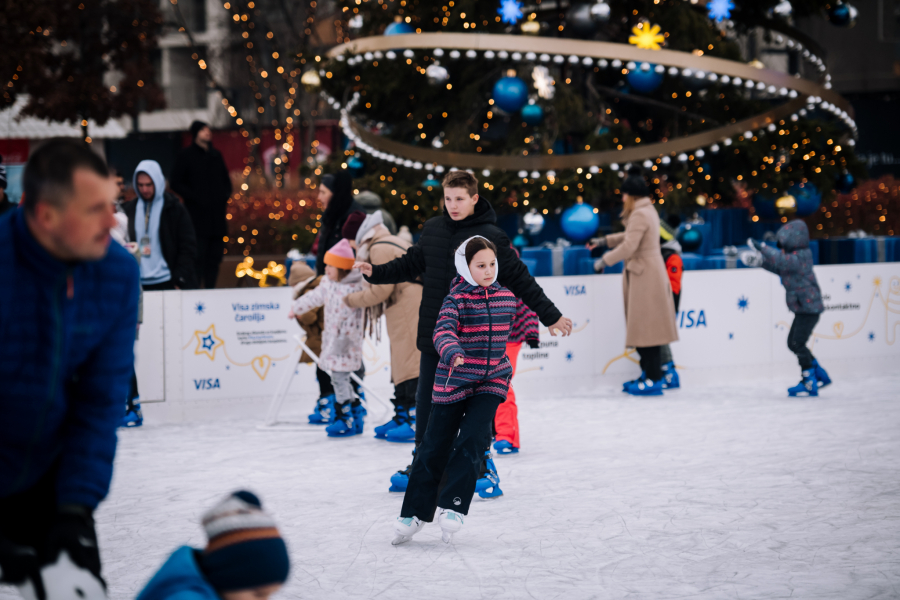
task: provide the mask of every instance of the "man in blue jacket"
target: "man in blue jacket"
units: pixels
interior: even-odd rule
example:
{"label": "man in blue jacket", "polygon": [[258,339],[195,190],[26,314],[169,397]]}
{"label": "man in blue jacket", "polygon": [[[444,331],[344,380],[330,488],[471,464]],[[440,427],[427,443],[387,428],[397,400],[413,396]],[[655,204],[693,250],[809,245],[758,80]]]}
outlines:
{"label": "man in blue jacket", "polygon": [[33,154],[25,168],[22,205],[0,217],[0,255],[6,263],[8,285],[0,286],[0,581],[21,585],[31,583],[37,596],[42,598],[40,568],[50,565],[73,564],[100,580],[100,559],[92,514],[109,489],[116,446],[116,434],[131,375],[139,286],[138,264],[119,244],[110,244],[117,192],[104,161],[79,141],[50,141]]}

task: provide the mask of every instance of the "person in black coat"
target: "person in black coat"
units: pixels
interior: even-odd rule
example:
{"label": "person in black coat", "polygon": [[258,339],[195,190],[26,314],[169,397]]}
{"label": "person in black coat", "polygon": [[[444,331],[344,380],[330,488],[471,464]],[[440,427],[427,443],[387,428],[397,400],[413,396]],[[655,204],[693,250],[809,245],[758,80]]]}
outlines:
{"label": "person in black coat", "polygon": [[323,275],[325,271],[324,257],[326,252],[342,239],[342,229],[349,215],[357,211],[364,212],[362,207],[354,201],[352,190],[352,179],[347,171],[339,171],[336,175],[327,174],[323,176],[320,182],[318,200],[323,205],[324,211],[322,218],[322,225],[317,239],[316,252],[317,257],[316,264],[318,274]]}
{"label": "person in black coat", "polygon": [[563,335],[571,334],[572,324],[544,293],[518,257],[504,231],[496,225],[496,215],[491,205],[477,194],[477,180],[471,173],[464,171],[452,171],[443,180],[445,207],[443,215],[427,220],[420,239],[405,255],[387,263],[373,266],[366,263],[357,263],[354,267],[360,269],[371,284],[392,284],[415,281],[422,276],[424,286],[419,315],[417,346],[422,353],[416,401],[416,446],[421,445],[430,414],[435,375],[440,356],[433,344],[433,335],[441,307],[457,274],[453,253],[461,243],[473,236],[484,236],[498,247],[499,283],[509,289],[537,315],[554,337],[558,331]]}
{"label": "person in black coat", "polygon": [[208,288],[215,288],[224,249],[224,237],[227,233],[226,208],[233,188],[228,170],[221,153],[211,145],[212,134],[208,125],[196,120],[191,126],[192,144],[179,153],[170,177],[170,186],[183,200],[193,224],[197,246],[195,262],[195,276],[198,284]]}
{"label": "person in black coat", "polygon": [[[146,159],[138,165],[134,175],[134,185],[139,197],[126,203],[121,207],[128,219],[128,238],[138,242],[141,253],[142,284],[145,291],[180,289],[192,289],[196,287],[195,258],[197,245],[190,215],[178,198],[165,190],[165,181],[158,163]],[[162,281],[147,279],[167,270],[170,277]],[[148,185],[143,184],[146,178],[140,180],[140,175],[148,175],[152,183]],[[144,249],[142,240],[146,236],[148,248]],[[158,268],[160,261],[155,260],[161,256],[163,269]],[[142,187],[147,191],[146,195],[142,193]],[[139,200],[142,205],[138,211]],[[139,225],[135,219],[140,219]]]}

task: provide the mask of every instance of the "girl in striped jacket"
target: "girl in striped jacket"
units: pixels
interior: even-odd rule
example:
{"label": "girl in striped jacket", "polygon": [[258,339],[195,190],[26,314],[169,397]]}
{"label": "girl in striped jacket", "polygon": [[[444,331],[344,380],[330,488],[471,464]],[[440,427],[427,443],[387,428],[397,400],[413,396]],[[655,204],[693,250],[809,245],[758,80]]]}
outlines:
{"label": "girl in striped jacket", "polygon": [[457,278],[440,311],[433,339],[441,358],[435,378],[432,411],[422,445],[417,450],[400,516],[395,523],[395,545],[406,542],[427,523],[433,520],[436,509],[441,508],[438,520],[445,543],[460,529],[474,494],[484,452],[490,445],[492,421],[499,405],[506,400],[512,369],[505,350],[517,304],[515,294],[497,283],[497,249],[492,242],[479,235],[465,241],[456,251],[455,262],[461,278]]}

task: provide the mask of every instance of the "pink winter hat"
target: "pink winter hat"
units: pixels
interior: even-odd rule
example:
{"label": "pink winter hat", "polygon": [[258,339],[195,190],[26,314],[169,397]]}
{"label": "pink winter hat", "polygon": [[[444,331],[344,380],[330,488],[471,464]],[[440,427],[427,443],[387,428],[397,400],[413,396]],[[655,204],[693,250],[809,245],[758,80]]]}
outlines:
{"label": "pink winter hat", "polygon": [[344,270],[351,270],[355,261],[353,250],[347,239],[341,239],[339,242],[326,252],[324,259],[324,263]]}

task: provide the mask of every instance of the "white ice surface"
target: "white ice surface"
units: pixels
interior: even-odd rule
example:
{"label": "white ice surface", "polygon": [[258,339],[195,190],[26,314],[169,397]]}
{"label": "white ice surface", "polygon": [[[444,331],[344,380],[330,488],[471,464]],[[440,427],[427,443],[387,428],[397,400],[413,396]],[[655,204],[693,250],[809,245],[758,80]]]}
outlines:
{"label": "white ice surface", "polygon": [[[152,425],[121,432],[112,491],[96,516],[111,600],[132,599],[173,549],[183,543],[203,545],[198,516],[230,489],[249,488],[260,495],[288,540],[293,565],[290,581],[278,597],[335,599],[532,598],[771,598],[850,599],[900,598],[900,374],[885,376],[844,375],[818,399],[786,399],[784,389],[795,380],[764,375],[751,382],[697,385],[658,399],[635,399],[606,387],[591,397],[556,400],[531,398],[519,391],[523,452],[497,458],[504,498],[474,502],[464,527],[449,546],[441,542],[438,526],[429,524],[409,545],[391,547],[391,521],[398,515],[402,496],[387,493],[389,474],[406,465],[410,447],[374,440],[368,425],[365,436],[342,440],[326,439],[324,432],[260,432],[256,422],[232,421],[185,425]],[[17,597],[6,587],[0,599]]]}

